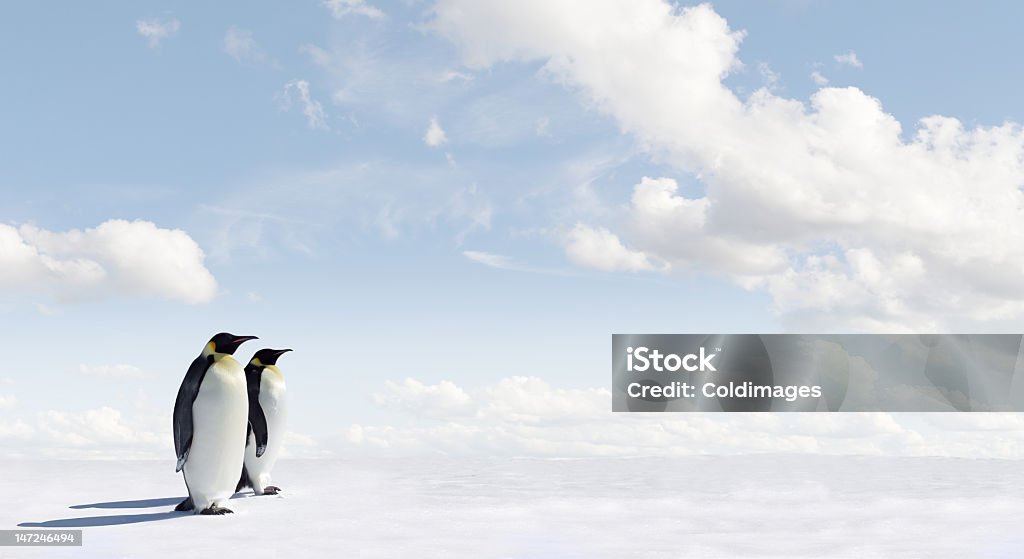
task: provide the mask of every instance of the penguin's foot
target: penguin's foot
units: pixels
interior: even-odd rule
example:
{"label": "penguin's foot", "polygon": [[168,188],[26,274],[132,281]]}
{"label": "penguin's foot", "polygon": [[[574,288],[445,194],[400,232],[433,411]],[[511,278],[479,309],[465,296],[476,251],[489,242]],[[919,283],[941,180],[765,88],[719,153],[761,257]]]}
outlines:
{"label": "penguin's foot", "polygon": [[177,505],[174,510],[179,512],[184,511],[190,511],[194,509],[194,505],[193,501],[191,497],[187,497],[187,498]]}
{"label": "penguin's foot", "polygon": [[218,515],[231,514],[234,512],[232,510],[215,505],[211,505],[210,507],[202,510],[199,514],[202,515]]}
{"label": "penguin's foot", "polygon": [[281,492],[281,488],[274,486],[266,486],[263,491],[265,495],[276,495]]}

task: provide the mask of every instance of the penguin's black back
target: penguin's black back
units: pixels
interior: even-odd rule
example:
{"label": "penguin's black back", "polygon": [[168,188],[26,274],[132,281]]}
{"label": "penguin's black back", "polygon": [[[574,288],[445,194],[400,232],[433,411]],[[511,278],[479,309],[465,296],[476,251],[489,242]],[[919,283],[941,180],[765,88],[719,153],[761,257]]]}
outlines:
{"label": "penguin's black back", "polygon": [[193,435],[193,421],[192,406],[198,394],[206,373],[214,360],[212,355],[204,357],[200,355],[191,364],[179,388],[175,403],[173,421],[173,428],[175,448],[178,464],[176,471],[181,469],[189,453]]}

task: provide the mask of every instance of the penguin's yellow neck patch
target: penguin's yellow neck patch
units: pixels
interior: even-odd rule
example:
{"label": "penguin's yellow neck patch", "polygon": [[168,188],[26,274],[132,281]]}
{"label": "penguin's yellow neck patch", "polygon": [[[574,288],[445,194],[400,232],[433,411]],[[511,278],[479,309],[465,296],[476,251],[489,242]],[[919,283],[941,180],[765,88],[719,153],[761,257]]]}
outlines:
{"label": "penguin's yellow neck patch", "polygon": [[258,367],[262,367],[263,365],[260,360],[261,359],[255,358],[251,360],[251,364],[254,365]]}
{"label": "penguin's yellow neck patch", "polygon": [[268,371],[278,379],[283,381],[283,375],[279,368],[275,365],[268,365],[264,367],[264,371]]}
{"label": "penguin's yellow neck patch", "polygon": [[229,354],[220,352],[217,351],[215,343],[211,341],[207,344],[202,353],[203,358],[212,356],[215,361],[219,361],[226,357],[231,357]]}

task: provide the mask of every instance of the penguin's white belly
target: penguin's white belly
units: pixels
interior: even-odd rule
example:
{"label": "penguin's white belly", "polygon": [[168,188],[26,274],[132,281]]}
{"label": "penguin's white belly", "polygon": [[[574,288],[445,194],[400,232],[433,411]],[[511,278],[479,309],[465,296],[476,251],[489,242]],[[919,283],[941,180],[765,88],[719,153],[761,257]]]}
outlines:
{"label": "penguin's white belly", "polygon": [[248,415],[246,384],[241,365],[231,357],[224,357],[211,366],[206,373],[192,407],[193,421],[193,437],[189,455],[183,469],[187,485],[197,510],[203,510],[213,504],[218,504],[230,498],[237,482],[243,461]]}
{"label": "penguin's white belly", "polygon": [[245,466],[256,493],[261,494],[263,490],[271,481],[270,473],[280,453],[286,428],[286,390],[283,378],[279,372],[265,369],[261,377],[259,401],[267,420],[268,430],[268,443],[264,453],[261,457],[256,457],[256,448],[254,436],[250,434],[248,444],[245,450]]}

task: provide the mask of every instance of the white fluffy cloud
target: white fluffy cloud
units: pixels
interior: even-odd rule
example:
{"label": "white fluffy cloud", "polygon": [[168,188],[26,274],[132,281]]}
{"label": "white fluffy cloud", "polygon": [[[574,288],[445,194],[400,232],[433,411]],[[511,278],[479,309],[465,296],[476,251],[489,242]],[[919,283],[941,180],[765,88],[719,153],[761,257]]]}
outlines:
{"label": "white fluffy cloud", "polygon": [[[628,225],[601,236],[677,268],[725,274],[742,286],[769,292],[778,311],[794,326],[866,330],[935,330],[1019,316],[1024,312],[1024,132],[1018,123],[969,127],[952,117],[925,117],[908,132],[877,100],[856,87],[819,89],[807,102],[782,97],[763,87],[744,100],[722,82],[741,62],[737,55],[744,32],[733,31],[709,4],[679,9],[661,0],[502,3],[496,1],[440,0],[431,26],[461,49],[465,64],[480,69],[505,61],[544,61],[543,74],[580,93],[589,106],[610,116],[654,156],[700,182],[704,192],[682,195],[671,178],[642,180],[634,189],[632,203],[617,220]],[[606,260],[573,260],[607,269]],[[860,61],[850,52],[840,62],[857,66]]]}
{"label": "white fluffy cloud", "polygon": [[594,228],[578,223],[566,236],[566,252],[570,260],[581,266],[593,268],[604,271],[625,271],[630,272],[656,270],[647,255],[642,252],[631,250],[623,245],[618,236],[604,228]]}
{"label": "white fluffy cloud", "polygon": [[138,417],[126,418],[121,411],[107,406],[76,412],[51,410],[39,414],[34,428],[26,424],[23,425],[37,434],[31,443],[8,449],[30,455],[38,455],[71,458],[154,458],[165,457],[172,452],[170,425],[164,426],[163,417],[154,416],[143,419]]}
{"label": "white fluffy cloud", "polygon": [[54,232],[31,225],[13,226],[0,224],[0,293],[39,293],[49,295],[60,302],[120,296],[148,297],[152,296],[182,301],[191,304],[208,302],[216,296],[217,284],[213,276],[204,266],[204,253],[195,241],[182,230],[163,229],[148,221],[109,220],[91,229]]}
{"label": "white fluffy cloud", "polygon": [[464,389],[447,380],[431,386],[413,379],[388,384],[374,399],[384,408],[397,410],[415,418],[411,424],[403,424],[401,417],[386,425],[351,424],[346,433],[347,444],[363,449],[403,453],[420,452],[487,455],[576,456],[635,456],[750,453],[755,452],[913,456],[943,456],[1024,458],[1024,422],[1019,414],[975,414],[963,413],[899,414],[877,413],[839,414],[816,413],[746,414],[684,413],[611,413],[611,392],[605,388],[575,389],[554,387],[538,377],[509,377],[475,390]]}
{"label": "white fluffy cloud", "polygon": [[431,117],[428,127],[424,135],[423,140],[425,144],[431,147],[437,147],[447,142],[447,135],[436,117]]}
{"label": "white fluffy cloud", "polygon": [[320,102],[312,98],[310,91],[310,86],[309,81],[298,79],[286,83],[281,96],[283,110],[290,110],[292,103],[292,98],[293,92],[297,94],[298,100],[301,104],[303,113],[306,117],[308,126],[311,128],[330,129],[326,122],[327,114]]}
{"label": "white fluffy cloud", "polygon": [[323,4],[331,13],[334,18],[339,19],[343,18],[349,15],[358,15],[367,17],[373,19],[379,19],[385,17],[385,14],[379,9],[369,4],[364,0],[324,0]]}
{"label": "white fluffy cloud", "polygon": [[[154,410],[148,405],[140,402],[133,411],[106,406],[81,410],[47,410],[25,418],[8,419],[0,418],[0,459],[9,457],[16,458],[123,459],[161,459],[173,462],[173,448],[169,410]],[[320,447],[316,439],[306,435],[289,431],[285,436],[284,454],[289,457],[327,457],[331,451]],[[144,402],[145,396],[140,393],[139,398]]]}
{"label": "white fluffy cloud", "polygon": [[158,47],[161,41],[174,36],[180,29],[180,23],[176,18],[159,19],[155,18],[146,20],[138,20],[136,23],[136,29],[139,34],[146,39],[149,47],[154,48]]}
{"label": "white fluffy cloud", "polygon": [[11,395],[5,395],[0,392],[0,409],[13,408],[17,402],[15,397]]}
{"label": "white fluffy cloud", "polygon": [[443,381],[436,385],[426,385],[412,378],[407,378],[402,383],[386,382],[384,392],[374,394],[374,402],[379,405],[387,407],[395,407],[417,415],[434,416],[443,416],[460,415],[470,410],[471,399],[467,393],[450,381]]}
{"label": "white fluffy cloud", "polygon": [[139,437],[148,442],[155,442],[156,434],[145,432],[140,432],[124,422],[120,411],[109,407],[103,407],[78,413],[58,411],[47,411],[40,415],[40,429],[53,438],[77,446],[101,442],[117,442],[121,443],[136,442]]}
{"label": "white fluffy cloud", "polygon": [[[30,438],[36,431],[28,424],[21,420],[12,422],[0,421],[0,440],[7,440],[16,439],[21,440]],[[10,446],[8,442],[8,447]]]}

